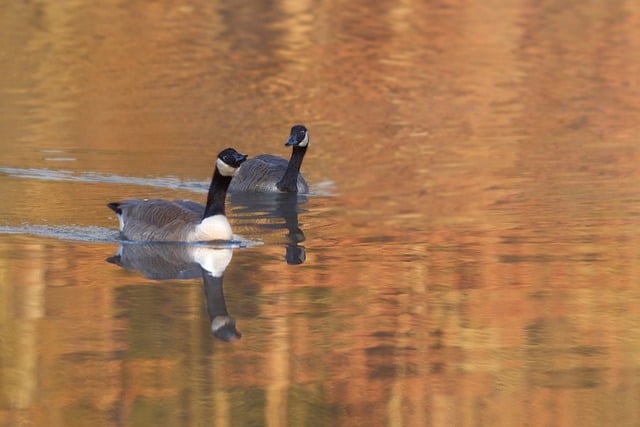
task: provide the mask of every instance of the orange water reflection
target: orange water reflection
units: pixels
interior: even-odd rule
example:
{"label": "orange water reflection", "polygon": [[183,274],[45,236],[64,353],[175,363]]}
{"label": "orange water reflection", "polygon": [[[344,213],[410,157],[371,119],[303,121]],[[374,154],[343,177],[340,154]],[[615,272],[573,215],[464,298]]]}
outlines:
{"label": "orange water reflection", "polygon": [[[209,153],[229,144],[251,154],[270,152],[286,155],[283,145],[289,125],[302,121],[311,129],[312,145],[302,170],[310,183],[332,194],[310,196],[299,216],[306,252],[305,263],[293,266],[284,262],[287,241],[284,230],[259,228],[231,205],[232,222],[243,234],[263,240],[265,245],[236,250],[224,276],[227,306],[243,336],[231,345],[212,339],[200,282],[192,281],[154,282],[106,263],[116,246],[7,235],[0,240],[0,342],[2,346],[0,421],[5,425],[407,425],[634,425],[638,423],[640,315],[638,215],[640,211],[640,84],[640,9],[635,2],[417,2],[251,2],[238,6],[196,1],[189,5],[137,2],[108,2],[99,8],[78,0],[66,2],[14,3],[0,14],[3,41],[0,131],[4,167],[63,169],[130,176],[172,176],[205,181],[212,169]],[[202,194],[118,185],[38,181],[1,175],[2,225],[36,224],[116,227],[104,203],[120,197],[177,197],[202,198]]]}

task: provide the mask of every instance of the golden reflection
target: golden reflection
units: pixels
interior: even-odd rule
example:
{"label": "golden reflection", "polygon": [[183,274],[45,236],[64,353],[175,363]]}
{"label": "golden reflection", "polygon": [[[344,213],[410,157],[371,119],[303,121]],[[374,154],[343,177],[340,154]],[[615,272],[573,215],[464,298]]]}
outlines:
{"label": "golden reflection", "polygon": [[294,194],[230,193],[228,198],[233,210],[231,215],[236,223],[234,229],[240,236],[255,232],[256,228],[268,230],[286,229],[287,233],[284,258],[289,265],[296,265],[304,263],[306,259],[306,250],[303,244],[306,238],[299,221],[298,214],[304,211],[302,207],[307,201],[307,196]]}
{"label": "golden reflection", "polygon": [[[38,334],[37,325],[44,315],[45,294],[45,283],[43,279],[43,268],[41,260],[37,258],[25,260],[27,269],[25,274],[17,274],[8,270],[3,270],[2,283],[7,283],[9,287],[3,286],[4,315],[1,323],[3,332],[1,339],[4,355],[3,359],[6,398],[10,399],[11,405],[22,410],[29,408],[37,398],[38,388],[37,376],[38,364]],[[29,248],[37,253],[43,249],[41,245],[34,244]],[[14,324],[13,330],[7,329],[10,324]]]}
{"label": "golden reflection", "polygon": [[242,335],[236,330],[234,318],[230,316],[227,310],[223,290],[223,278],[224,272],[232,258],[233,249],[209,247],[202,245],[172,244],[148,244],[124,243],[119,246],[116,255],[107,259],[111,263],[116,264],[126,269],[138,271],[148,278],[156,280],[183,279],[202,277],[205,298],[211,324],[211,331],[215,337],[224,341],[239,339]]}
{"label": "golden reflection", "polygon": [[[314,128],[315,146],[304,165],[309,184],[334,183],[334,194],[290,203],[252,204],[230,198],[230,222],[239,234],[264,240],[263,246],[237,250],[225,271],[225,293],[216,281],[207,293],[187,280],[152,281],[105,265],[105,245],[6,235],[0,241],[1,359],[0,423],[66,426],[85,419],[97,426],[118,422],[139,425],[519,425],[524,419],[552,425],[634,425],[638,418],[640,317],[638,215],[640,62],[631,52],[640,51],[640,10],[634,1],[598,2],[481,3],[399,1],[250,2],[238,5],[199,1],[184,5],[108,2],[100,8],[79,0],[68,2],[12,3],[0,15],[4,53],[0,58],[6,77],[0,89],[2,148],[6,167],[64,168],[47,161],[46,150],[62,150],[70,170],[140,177],[176,177],[191,181],[206,178],[216,149],[232,144],[247,153],[275,152],[282,127],[301,120]],[[113,183],[57,183],[0,176],[4,224],[113,225],[104,207]],[[230,345],[211,338],[212,320],[229,317],[227,303],[244,336]],[[149,195],[148,189],[129,187],[127,197]],[[170,264],[173,278],[192,270]]]}

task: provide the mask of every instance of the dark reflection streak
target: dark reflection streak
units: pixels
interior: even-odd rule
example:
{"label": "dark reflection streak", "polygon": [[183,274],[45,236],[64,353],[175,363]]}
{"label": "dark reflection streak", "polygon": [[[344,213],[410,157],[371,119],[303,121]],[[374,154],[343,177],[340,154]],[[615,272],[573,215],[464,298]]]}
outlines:
{"label": "dark reflection streak", "polygon": [[305,236],[299,224],[298,214],[303,211],[299,210],[299,206],[307,202],[307,197],[303,195],[286,193],[248,193],[232,193],[227,196],[230,203],[236,206],[233,210],[234,218],[242,220],[246,219],[251,221],[252,225],[256,223],[256,219],[284,219],[284,225],[268,223],[259,225],[265,228],[288,229],[285,257],[287,264],[296,265],[304,263],[306,259],[306,249],[300,243],[305,241]]}
{"label": "dark reflection streak", "polygon": [[154,280],[187,279],[202,277],[206,303],[211,325],[211,331],[216,338],[225,341],[232,341],[241,337],[241,333],[236,330],[235,321],[229,314],[227,310],[223,292],[223,274],[232,257],[233,249],[224,247],[212,247],[201,245],[171,244],[132,244],[121,244],[114,256],[107,258],[108,262],[116,264],[125,269],[138,271],[148,278]]}
{"label": "dark reflection streak", "polygon": [[223,276],[215,276],[203,270],[202,274],[206,303],[211,323],[211,329],[214,336],[224,341],[229,341],[240,338],[241,334],[235,329],[235,321],[228,313],[223,292]]}

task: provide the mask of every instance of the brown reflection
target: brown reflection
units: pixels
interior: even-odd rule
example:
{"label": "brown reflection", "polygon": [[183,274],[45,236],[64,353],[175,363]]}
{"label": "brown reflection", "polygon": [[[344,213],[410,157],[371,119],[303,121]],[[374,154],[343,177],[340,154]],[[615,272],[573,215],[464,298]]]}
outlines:
{"label": "brown reflection", "polygon": [[[251,233],[257,226],[264,229],[271,230],[287,229],[287,242],[285,246],[285,259],[288,265],[297,265],[304,263],[306,259],[306,249],[301,243],[305,241],[305,235],[299,222],[298,215],[301,211],[301,206],[307,202],[307,197],[302,195],[285,193],[281,194],[241,193],[230,193],[227,198],[234,207],[232,216],[237,224],[234,229],[239,234]],[[273,223],[274,219],[283,221],[285,223]]]}
{"label": "brown reflection", "polygon": [[229,248],[215,248],[197,245],[171,244],[137,244],[133,243],[120,245],[115,255],[106,260],[111,263],[116,264],[126,269],[138,271],[148,278],[156,280],[183,279],[202,277],[205,298],[211,324],[211,331],[216,338],[225,341],[230,341],[241,338],[241,334],[237,331],[235,319],[228,314],[223,291],[223,275],[232,257],[233,249]]}
{"label": "brown reflection", "polygon": [[[176,176],[192,181],[206,177],[216,147],[235,145],[241,152],[281,154],[281,131],[295,121],[308,123],[316,137],[304,171],[312,186],[332,181],[336,197],[313,197],[304,206],[305,262],[295,267],[282,262],[281,228],[268,235],[266,219],[237,203],[232,225],[264,238],[266,245],[237,252],[225,275],[233,285],[224,289],[245,334],[233,347],[221,346],[201,323],[202,290],[184,284],[146,280],[103,269],[103,247],[7,237],[0,241],[2,380],[0,420],[14,426],[26,420],[37,425],[65,426],[89,418],[93,424],[179,425],[218,422],[227,425],[520,425],[524,419],[543,425],[634,425],[638,419],[640,318],[638,218],[640,71],[640,12],[636,2],[439,2],[399,1],[246,2],[241,5],[199,1],[186,5],[141,2],[93,4],[78,0],[69,2],[11,2],[0,14],[4,78],[0,85],[0,141],[6,166],[64,168],[132,176]],[[15,181],[0,176],[6,222],[114,225],[101,208],[109,196],[134,197],[149,191],[102,185]],[[59,149],[77,161],[60,166],[46,161],[42,150]],[[298,231],[291,231],[287,246],[302,248]],[[288,230],[298,219],[282,215]]]}

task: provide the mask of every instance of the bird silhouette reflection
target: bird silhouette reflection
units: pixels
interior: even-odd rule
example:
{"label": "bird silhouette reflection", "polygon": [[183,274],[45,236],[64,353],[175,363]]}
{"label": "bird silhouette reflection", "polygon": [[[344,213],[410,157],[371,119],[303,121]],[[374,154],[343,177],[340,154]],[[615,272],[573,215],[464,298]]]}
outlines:
{"label": "bird silhouette reflection", "polygon": [[[300,244],[306,240],[298,219],[298,214],[305,212],[300,206],[308,201],[306,196],[294,193],[274,193],[240,192],[227,194],[228,199],[233,206],[233,217],[235,221],[260,227],[271,230],[276,229],[287,229],[287,240],[285,244],[285,259],[288,264],[295,265],[304,263],[306,259],[306,248]],[[283,220],[274,223],[273,219]]]}
{"label": "bird silhouette reflection", "polygon": [[211,324],[211,332],[217,338],[224,341],[231,341],[241,338],[241,333],[237,331],[235,319],[228,314],[223,291],[223,280],[224,272],[232,258],[233,249],[229,247],[215,247],[204,245],[161,243],[150,244],[124,243],[119,246],[115,255],[107,259],[108,262],[118,265],[125,269],[141,272],[145,277],[155,280],[185,279],[202,278],[206,304]]}

